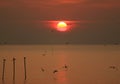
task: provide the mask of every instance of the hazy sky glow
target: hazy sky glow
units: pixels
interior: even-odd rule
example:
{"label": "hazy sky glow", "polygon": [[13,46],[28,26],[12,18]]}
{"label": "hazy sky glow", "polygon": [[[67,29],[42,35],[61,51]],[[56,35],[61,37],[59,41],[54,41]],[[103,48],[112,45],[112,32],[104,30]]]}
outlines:
{"label": "hazy sky glow", "polygon": [[[120,40],[119,38],[120,36],[120,1],[118,0],[0,0],[0,41],[2,42],[6,41],[8,43],[40,43],[44,44],[54,43],[52,44],[63,43],[68,42],[78,44],[101,43],[111,43],[118,42],[119,44]],[[65,33],[61,33],[51,28],[54,23],[51,22],[57,21],[61,20],[68,21],[70,22],[69,26],[70,25],[74,27],[70,31]]]}

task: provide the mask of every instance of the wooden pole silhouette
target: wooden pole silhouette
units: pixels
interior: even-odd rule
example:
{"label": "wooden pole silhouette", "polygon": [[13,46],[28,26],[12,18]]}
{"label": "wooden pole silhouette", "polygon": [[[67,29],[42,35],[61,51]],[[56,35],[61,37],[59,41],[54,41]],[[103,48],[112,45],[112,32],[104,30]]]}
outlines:
{"label": "wooden pole silhouette", "polygon": [[17,59],[13,58],[13,80],[15,80],[15,60]]}
{"label": "wooden pole silhouette", "polygon": [[25,81],[27,77],[26,70],[26,57],[24,57],[24,72],[25,76],[24,74],[25,78],[24,77]]}
{"label": "wooden pole silhouette", "polygon": [[2,80],[4,80],[4,76],[5,70],[5,63],[6,59],[3,59],[3,71],[2,76]]}

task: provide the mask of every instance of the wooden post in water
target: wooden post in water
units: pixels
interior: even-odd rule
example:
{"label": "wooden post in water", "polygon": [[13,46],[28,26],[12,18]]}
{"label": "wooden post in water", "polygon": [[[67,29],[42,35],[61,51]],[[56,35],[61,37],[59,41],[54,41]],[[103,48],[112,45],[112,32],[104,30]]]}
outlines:
{"label": "wooden post in water", "polygon": [[5,68],[5,63],[6,59],[3,59],[3,68],[2,79],[4,82],[4,78]]}
{"label": "wooden post in water", "polygon": [[15,80],[15,60],[17,59],[13,58],[13,80]]}
{"label": "wooden post in water", "polygon": [[24,79],[26,80],[27,76],[26,71],[26,57],[24,57],[24,77],[25,75]]}

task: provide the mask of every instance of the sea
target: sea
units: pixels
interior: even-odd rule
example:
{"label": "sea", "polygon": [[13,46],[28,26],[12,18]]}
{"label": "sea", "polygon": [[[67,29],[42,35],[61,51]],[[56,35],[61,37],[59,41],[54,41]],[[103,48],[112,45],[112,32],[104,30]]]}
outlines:
{"label": "sea", "polygon": [[0,45],[0,84],[120,84],[120,45]]}

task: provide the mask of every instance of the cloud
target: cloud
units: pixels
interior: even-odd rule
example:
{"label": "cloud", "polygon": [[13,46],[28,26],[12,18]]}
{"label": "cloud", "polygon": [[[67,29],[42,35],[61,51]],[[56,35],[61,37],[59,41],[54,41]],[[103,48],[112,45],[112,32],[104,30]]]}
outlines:
{"label": "cloud", "polygon": [[22,6],[27,7],[34,7],[38,8],[51,7],[64,5],[74,7],[75,6],[79,6],[77,7],[81,6],[85,7],[83,6],[90,7],[88,6],[93,7],[99,7],[103,8],[116,7],[120,7],[120,1],[118,0],[18,0],[12,1],[14,0],[9,1],[7,0],[5,1],[0,1],[0,7],[6,7],[19,6],[24,7]]}
{"label": "cloud", "polygon": [[22,5],[27,6],[25,7],[29,7],[44,8],[48,8],[61,7],[59,6],[63,7],[61,6],[72,7],[92,7],[107,8],[113,8],[120,7],[120,1],[118,0],[113,0],[115,1],[111,0],[98,0],[100,1],[96,0],[21,0]]}
{"label": "cloud", "polygon": [[[9,1],[8,0],[4,1],[0,1],[0,7],[5,7],[8,9],[6,11],[4,8],[1,10],[3,10],[1,14],[0,13],[0,17],[4,19],[6,18],[7,20],[10,19],[38,19],[43,20],[54,19],[52,20],[64,18],[65,19],[80,19],[84,20],[95,19],[101,19],[102,15],[104,19],[104,17],[111,18],[111,17],[114,18],[118,17],[120,15],[116,15],[120,13],[117,9],[120,8],[119,3],[120,1],[116,0],[112,1],[113,0],[13,0]],[[102,9],[107,9],[107,11],[106,11]],[[115,8],[116,8],[116,10],[112,10]]]}
{"label": "cloud", "polygon": [[0,1],[0,7],[9,7],[13,5],[13,2],[7,1]]}
{"label": "cloud", "polygon": [[120,2],[119,0],[98,0],[100,1],[96,0],[86,0],[86,1],[82,3],[85,5],[96,7],[107,8],[109,8],[120,7],[120,4],[119,6]]}
{"label": "cloud", "polygon": [[90,5],[103,8],[113,8],[120,7],[120,4],[119,6],[120,2],[120,1],[115,2],[117,1],[110,1],[106,2],[108,1],[99,3],[92,4]]}

